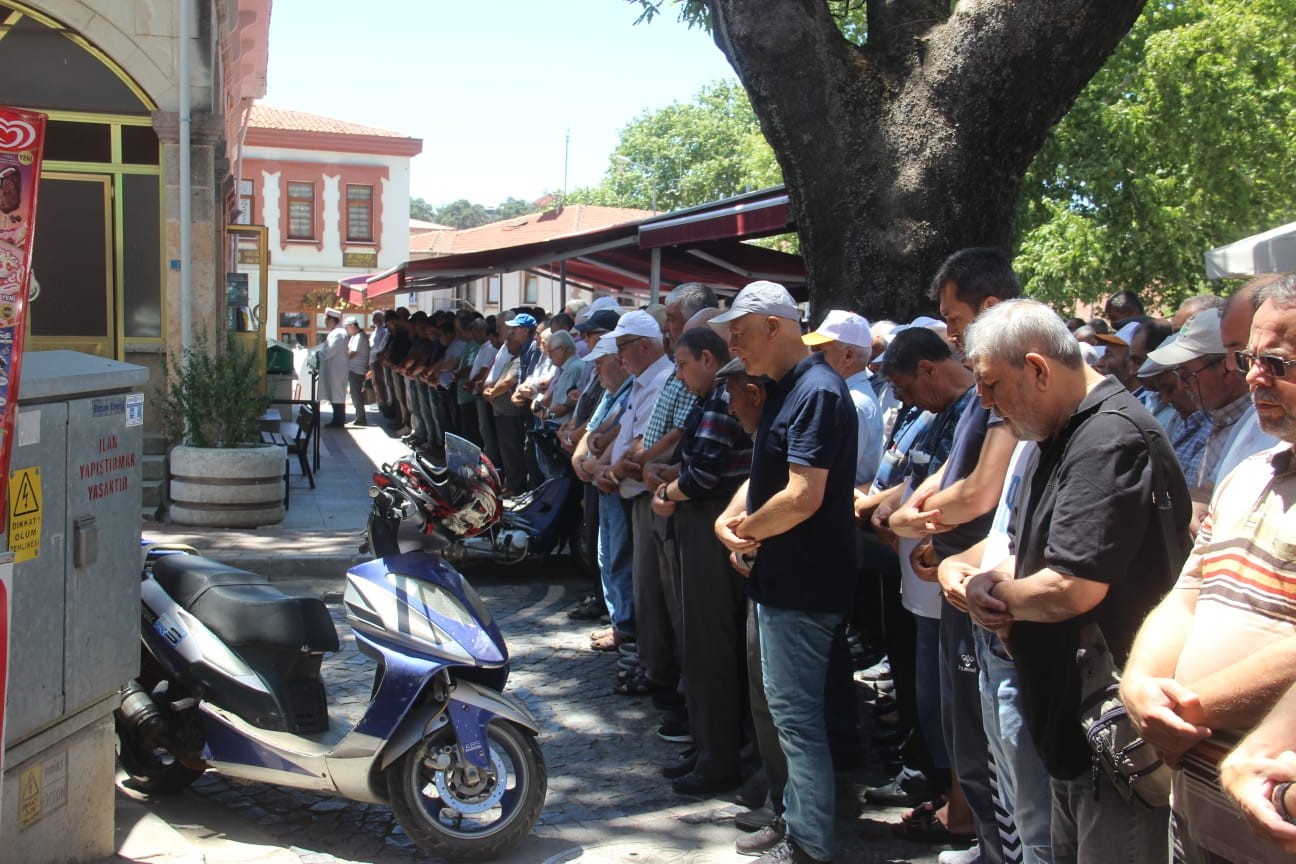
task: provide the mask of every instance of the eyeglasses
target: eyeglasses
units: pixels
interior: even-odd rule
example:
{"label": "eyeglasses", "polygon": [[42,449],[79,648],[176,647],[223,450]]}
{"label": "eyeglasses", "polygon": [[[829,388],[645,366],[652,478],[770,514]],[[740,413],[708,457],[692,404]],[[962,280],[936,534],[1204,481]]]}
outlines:
{"label": "eyeglasses", "polygon": [[634,337],[626,341],[617,343],[616,346],[617,351],[620,352],[636,342],[646,337],[639,336],[641,337]]}
{"label": "eyeglasses", "polygon": [[1257,365],[1264,374],[1274,378],[1281,378],[1286,377],[1287,367],[1296,365],[1296,359],[1287,360],[1273,355],[1257,355],[1244,351],[1235,351],[1234,356],[1238,369],[1245,375],[1253,365]]}
{"label": "eyeglasses", "polygon": [[1199,374],[1223,362],[1223,358],[1219,357],[1192,371],[1185,370],[1182,366],[1176,369],[1176,371],[1182,381],[1195,381]]}

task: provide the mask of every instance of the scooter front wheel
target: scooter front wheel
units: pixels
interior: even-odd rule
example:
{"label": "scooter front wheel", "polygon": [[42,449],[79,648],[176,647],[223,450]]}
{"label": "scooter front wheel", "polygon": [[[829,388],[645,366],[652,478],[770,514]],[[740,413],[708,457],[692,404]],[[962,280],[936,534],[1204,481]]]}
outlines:
{"label": "scooter front wheel", "polygon": [[420,847],[453,860],[486,860],[512,847],[528,834],[539,815],[546,796],[547,776],[542,754],[534,736],[508,721],[496,720],[487,727],[490,768],[474,771],[457,757],[457,747],[449,729],[442,729],[422,740],[393,763],[385,773],[391,807],[403,829]]}

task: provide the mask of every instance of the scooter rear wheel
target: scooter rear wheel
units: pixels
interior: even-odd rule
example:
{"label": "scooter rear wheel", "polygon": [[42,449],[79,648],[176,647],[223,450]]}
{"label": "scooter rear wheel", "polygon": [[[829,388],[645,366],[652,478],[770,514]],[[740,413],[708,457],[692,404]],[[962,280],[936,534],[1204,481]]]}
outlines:
{"label": "scooter rear wheel", "polygon": [[185,766],[165,751],[151,748],[136,738],[122,718],[120,711],[114,711],[114,719],[118,744],[117,753],[119,763],[128,775],[127,787],[149,794],[175,794],[190,786],[203,772]]}
{"label": "scooter rear wheel", "polygon": [[[475,783],[470,783],[455,755],[454,738],[448,729],[439,730],[405,753],[385,771],[391,807],[406,834],[421,847],[452,860],[485,860],[496,856],[527,836],[538,817],[546,797],[547,775],[541,751],[532,734],[511,723],[497,720],[486,728],[491,766]],[[449,767],[437,769],[436,764],[449,759]]]}

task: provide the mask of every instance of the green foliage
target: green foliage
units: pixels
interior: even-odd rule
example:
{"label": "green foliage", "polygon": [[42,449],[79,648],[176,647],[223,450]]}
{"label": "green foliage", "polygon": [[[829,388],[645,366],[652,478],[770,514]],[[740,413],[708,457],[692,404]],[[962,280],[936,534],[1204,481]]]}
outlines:
{"label": "green foliage", "polygon": [[459,199],[436,210],[432,221],[459,229],[475,227],[489,223],[491,219],[483,205],[470,202],[466,199]]}
{"label": "green foliage", "polygon": [[1140,20],[1055,130],[1028,173],[1019,210],[1017,265],[1029,294],[1064,308],[1079,300],[1096,300],[1126,288],[1171,305],[1187,295],[1208,291],[1202,255],[1211,248],[1296,218],[1296,28],[1296,0],[1150,0]]}
{"label": "green foliage", "polygon": [[598,186],[569,193],[567,202],[651,209],[655,203],[658,213],[692,206],[781,183],[781,174],[768,143],[764,139],[746,94],[741,86],[732,80],[716,82],[703,88],[688,105],[678,103],[640,115],[624,128],[603,180]]}
{"label": "green foliage", "polygon": [[227,334],[223,352],[211,352],[206,334],[195,335],[194,345],[185,351],[182,358],[173,354],[163,357],[162,369],[166,386],[157,389],[161,424],[168,439],[197,447],[232,447],[240,444],[257,443],[259,423],[269,404],[265,396],[257,360],[252,354],[238,347],[232,334]]}
{"label": "green foliage", "polygon": [[417,197],[412,197],[410,201],[410,218],[423,221],[434,221],[435,209],[431,204],[424,199]]}
{"label": "green foliage", "polygon": [[511,197],[499,205],[492,214],[493,220],[502,220],[538,212],[539,208],[531,202]]}

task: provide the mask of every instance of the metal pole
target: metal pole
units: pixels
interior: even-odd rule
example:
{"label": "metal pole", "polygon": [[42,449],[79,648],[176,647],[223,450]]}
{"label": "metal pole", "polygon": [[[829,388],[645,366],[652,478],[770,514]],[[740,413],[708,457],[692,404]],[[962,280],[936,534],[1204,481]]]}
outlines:
{"label": "metal pole", "polygon": [[178,0],[179,143],[179,202],[181,329],[181,347],[186,350],[192,346],[192,270],[191,263],[192,229],[191,196],[192,192],[190,143],[191,134],[190,63],[190,13],[193,0]]}
{"label": "metal pole", "polygon": [[650,265],[650,296],[649,300],[650,304],[655,304],[659,302],[660,294],[661,262],[661,247],[655,247],[651,250]]}

